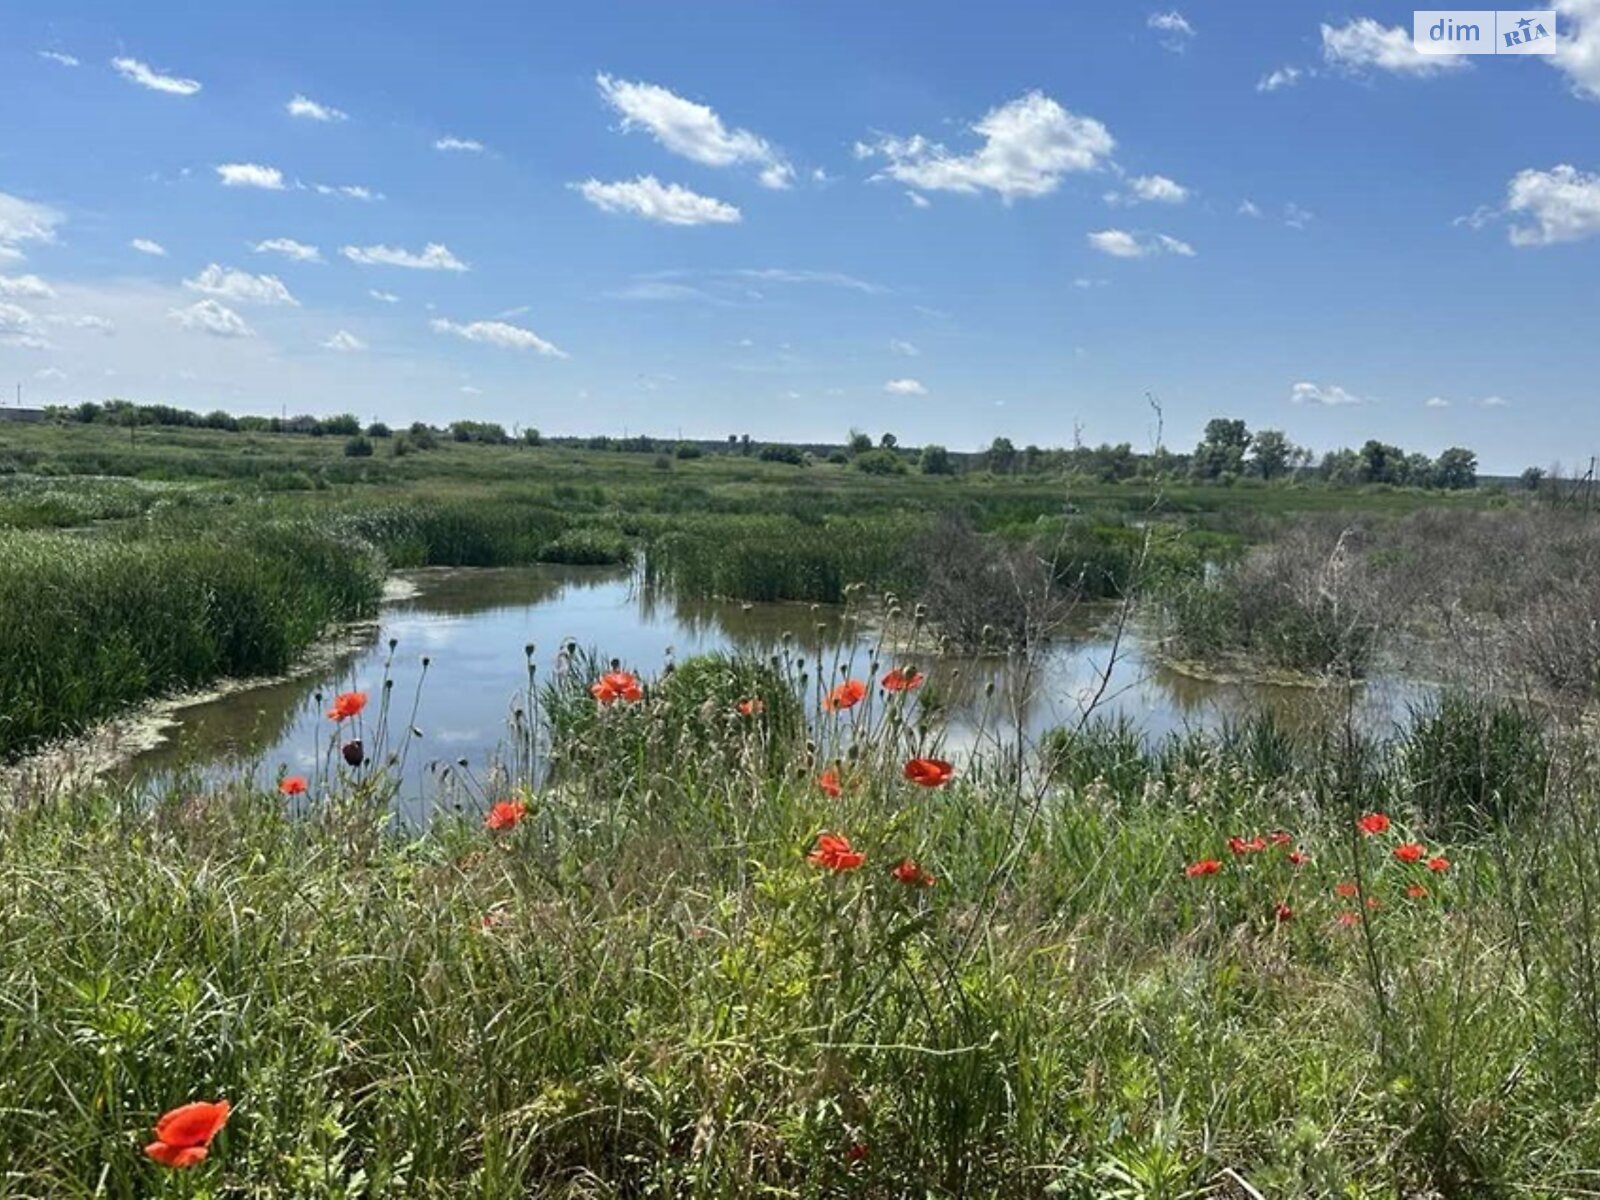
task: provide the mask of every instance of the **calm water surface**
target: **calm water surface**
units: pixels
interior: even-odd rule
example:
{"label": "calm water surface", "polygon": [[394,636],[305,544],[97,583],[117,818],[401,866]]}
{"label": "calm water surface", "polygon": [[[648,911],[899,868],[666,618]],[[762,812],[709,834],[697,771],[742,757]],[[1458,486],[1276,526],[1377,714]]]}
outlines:
{"label": "calm water surface", "polygon": [[[791,652],[829,665],[848,660],[864,676],[877,632],[839,609],[812,605],[676,601],[642,587],[625,569],[544,566],[500,570],[437,570],[406,574],[414,593],[386,604],[377,625],[317,672],[185,708],[166,742],[131,759],[125,771],[135,781],[156,782],[185,771],[251,770],[267,781],[282,773],[314,772],[330,751],[327,699],[335,690],[367,690],[376,707],[386,673],[392,680],[391,727],[416,726],[403,770],[405,797],[418,801],[439,788],[447,766],[457,782],[508,756],[510,716],[526,702],[529,644],[539,677],[547,679],[566,643],[594,649],[649,678],[669,662],[712,649],[781,654],[786,631]],[[1037,678],[1024,689],[1006,660],[909,655],[952,700],[951,745],[968,748],[1000,720],[1011,721],[1020,692],[1025,723],[1032,732],[1079,721],[1114,653],[1110,613],[1085,611],[1048,655]],[[1265,703],[1293,721],[1329,700],[1309,689],[1207,682],[1157,666],[1138,633],[1125,637],[1097,712],[1128,715],[1152,736],[1215,724]],[[1362,719],[1384,723],[1421,695],[1420,685],[1380,679],[1361,689]]]}

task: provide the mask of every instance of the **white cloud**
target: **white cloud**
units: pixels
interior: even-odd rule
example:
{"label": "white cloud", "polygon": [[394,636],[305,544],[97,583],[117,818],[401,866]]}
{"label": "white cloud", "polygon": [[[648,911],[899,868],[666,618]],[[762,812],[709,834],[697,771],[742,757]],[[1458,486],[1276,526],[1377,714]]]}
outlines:
{"label": "white cloud", "polygon": [[475,396],[483,394],[480,388],[470,385],[462,385],[459,389],[460,394]]}
{"label": "white cloud", "polygon": [[342,328],[321,344],[324,348],[340,352],[359,352],[368,349],[367,343]]}
{"label": "white cloud", "polygon": [[915,208],[924,209],[931,207],[932,202],[918,192],[908,190],[905,194]]}
{"label": "white cloud", "polygon": [[912,357],[917,357],[920,353],[919,348],[908,341],[900,339],[890,339],[889,346],[891,353]]}
{"label": "white cloud", "polygon": [[321,104],[301,94],[297,94],[286,104],[286,110],[291,116],[322,122],[340,122],[348,119],[348,114],[336,108]]}
{"label": "white cloud", "polygon": [[462,272],[469,270],[468,265],[456,258],[444,244],[428,242],[420,254],[401,248],[379,244],[365,247],[343,246],[340,253],[349,260],[360,265],[382,265],[424,270],[444,270]]}
{"label": "white cloud", "polygon": [[224,186],[259,188],[269,190],[284,190],[283,174],[278,168],[251,163],[230,163],[218,165],[215,169]]}
{"label": "white cloud", "polygon": [[1256,85],[1256,92],[1269,93],[1296,85],[1305,73],[1301,68],[1287,65],[1276,69],[1261,78]]}
{"label": "white cloud", "polygon": [[1509,235],[1511,243],[1518,246],[1540,246],[1577,241],[1600,233],[1600,175],[1581,172],[1569,164],[1561,164],[1547,171],[1525,169],[1513,177],[1508,186],[1506,211],[1532,218],[1534,225],[1512,225]]}
{"label": "white cloud", "polygon": [[1172,254],[1184,257],[1194,257],[1196,253],[1192,246],[1181,240],[1164,234],[1142,235],[1119,229],[1108,229],[1087,234],[1087,240],[1093,248],[1113,257],[1126,258],[1140,258],[1163,254]]}
{"label": "white cloud", "polygon": [[161,257],[167,256],[167,252],[164,246],[154,240],[146,238],[135,238],[130,241],[129,246],[142,254]]}
{"label": "white cloud", "polygon": [[992,110],[971,127],[984,144],[968,155],[956,155],[944,146],[917,134],[909,138],[883,137],[873,144],[857,143],[855,151],[857,158],[883,157],[887,164],[881,174],[918,189],[973,193],[991,189],[1006,200],[1051,194],[1067,173],[1096,170],[1106,162],[1116,143],[1100,121],[1070,112],[1041,92],[1035,91]]}
{"label": "white cloud", "polygon": [[1163,47],[1177,53],[1182,53],[1187,47],[1188,42],[1195,37],[1196,31],[1188,20],[1177,10],[1150,14],[1146,26],[1162,35],[1160,40]]}
{"label": "white cloud", "polygon": [[1557,18],[1557,45],[1551,64],[1568,76],[1574,95],[1587,100],[1600,100],[1600,0],[1556,0]]}
{"label": "white cloud", "polygon": [[1129,186],[1134,198],[1145,201],[1178,204],[1184,203],[1190,196],[1190,190],[1165,176],[1157,175],[1135,177],[1129,180]]}
{"label": "white cloud", "polygon": [[183,281],[183,285],[189,289],[235,302],[268,305],[298,305],[281,280],[272,275],[256,275],[211,263],[197,277]]}
{"label": "white cloud", "polygon": [[254,336],[254,332],[239,314],[213,299],[204,299],[186,308],[170,310],[168,315],[186,329],[226,338],[245,338]]}
{"label": "white cloud", "polygon": [[1285,205],[1283,213],[1283,221],[1285,225],[1297,229],[1303,229],[1314,219],[1315,214],[1290,201]]}
{"label": "white cloud", "polygon": [[1449,407],[1449,401],[1442,397],[1438,396],[1429,397],[1425,402],[1424,407],[1432,409],[1440,409]]}
{"label": "white cloud", "polygon": [[1311,382],[1297,382],[1291,387],[1290,402],[1297,404],[1307,403],[1328,406],[1360,405],[1366,401],[1340,387],[1331,385],[1324,387]]}
{"label": "white cloud", "polygon": [[336,195],[366,201],[381,200],[385,198],[382,193],[375,192],[364,186],[354,185],[330,185],[319,183],[313,185],[314,190],[320,195]]}
{"label": "white cloud", "polygon": [[774,147],[748,129],[728,129],[714,109],[680,96],[659,85],[615,79],[603,73],[595,78],[603,99],[622,116],[623,131],[646,130],[667,150],[707,166],[728,166],[745,162],[760,167],[759,181],[768,188],[788,188],[793,182],[794,170]]}
{"label": "white cloud", "polygon": [[55,228],[64,222],[64,216],[60,212],[43,205],[0,192],[0,261],[20,259],[25,256],[17,243],[29,242],[52,243],[56,241]]}
{"label": "white cloud", "polygon": [[453,334],[470,341],[511,349],[530,349],[544,356],[563,358],[568,357],[563,351],[530,330],[501,321],[477,321],[466,324],[460,324],[443,319],[434,319],[429,323],[436,332]]}
{"label": "white cloud", "polygon": [[1109,282],[1106,279],[1085,277],[1080,276],[1073,279],[1072,283],[1074,287],[1083,290],[1087,290],[1104,286]]}
{"label": "white cloud", "polygon": [[922,396],[927,394],[927,388],[918,380],[910,378],[892,379],[885,383],[883,389],[887,393],[900,396]]}
{"label": "white cloud", "polygon": [[201,90],[202,85],[194,80],[160,73],[141,61],[128,57],[119,57],[111,60],[111,64],[125,79],[149,89],[181,96],[192,96]]}
{"label": "white cloud", "polygon": [[399,302],[400,296],[388,292],[372,289],[367,293],[371,298],[387,304],[394,304]]}
{"label": "white cloud", "polygon": [[1482,407],[1494,408],[1507,407],[1509,403],[1506,399],[1497,395],[1492,395],[1484,398],[1479,402]]}
{"label": "white cloud", "polygon": [[1331,65],[1349,71],[1359,72],[1371,68],[1397,74],[1425,77],[1465,68],[1469,65],[1464,56],[1424,54],[1415,49],[1412,31],[1401,26],[1387,27],[1370,18],[1362,17],[1353,19],[1338,28],[1324,23],[1320,26],[1323,57]]}
{"label": "white cloud", "polygon": [[449,152],[454,151],[476,153],[482,153],[485,148],[481,142],[474,139],[465,139],[452,136],[445,136],[436,140],[433,144],[434,148],[439,151]]}
{"label": "white cloud", "polygon": [[76,67],[80,65],[80,59],[70,54],[49,50],[41,50],[36,53],[40,57],[67,67]]}
{"label": "white cloud", "polygon": [[658,223],[680,226],[738,223],[741,219],[740,209],[715,198],[700,195],[678,184],[662,184],[653,176],[642,176],[633,180],[604,183],[592,178],[574,186],[588,202],[607,212],[633,214]]}
{"label": "white cloud", "polygon": [[26,274],[12,277],[0,275],[0,296],[19,298],[49,299],[55,295],[53,289],[37,275]]}
{"label": "white cloud", "polygon": [[252,247],[255,253],[273,253],[280,254],[292,260],[302,262],[323,262],[319,248],[290,238],[272,238],[257,243]]}
{"label": "white cloud", "polygon": [[50,323],[58,326],[95,332],[108,336],[115,332],[115,323],[107,318],[89,314],[80,315],[53,315],[47,318]]}
{"label": "white cloud", "polygon": [[40,369],[34,372],[34,379],[59,381],[67,379],[67,374],[64,370],[53,366]]}
{"label": "white cloud", "polygon": [[17,305],[0,302],[0,344],[30,349],[48,349],[50,344],[44,335],[43,326],[31,312]]}
{"label": "white cloud", "polygon": [[742,269],[733,273],[739,277],[774,283],[801,284],[815,284],[838,287],[870,294],[887,294],[890,288],[840,272],[781,268],[763,268],[759,269]]}
{"label": "white cloud", "polygon": [[1247,197],[1241,201],[1236,211],[1240,215],[1255,218],[1261,217],[1262,213],[1260,208]]}

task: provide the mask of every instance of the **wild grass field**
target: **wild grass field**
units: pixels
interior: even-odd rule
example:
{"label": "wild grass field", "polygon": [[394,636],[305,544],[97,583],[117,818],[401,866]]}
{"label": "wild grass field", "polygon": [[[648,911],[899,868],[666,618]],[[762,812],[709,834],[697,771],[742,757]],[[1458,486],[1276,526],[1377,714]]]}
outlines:
{"label": "wild grass field", "polygon": [[[6,797],[0,815],[0,1194],[22,1196],[547,1197],[1575,1197],[1600,1194],[1600,761],[1594,750],[1600,527],[1583,511],[1485,487],[1461,494],[1310,484],[1099,483],[1062,475],[875,476],[844,465],[450,443],[398,457],[350,458],[336,439],[183,430],[44,426],[0,433],[0,756],[13,756],[175,687],[281,669],[338,623],[372,612],[386,571],[412,565],[636,561],[642,577],[692,596],[844,603],[897,636],[856,657],[690,658],[661,675],[582,656],[523,696],[512,735],[544,760],[422,825],[396,819],[394,762],[412,735],[387,691],[331,702],[320,769],[257,787],[241,778],[140,790],[100,783]],[[1172,657],[1217,669],[1291,671],[1323,700],[1320,720],[1289,727],[1267,714],[1159,741],[1095,715],[1033,739],[996,709],[968,754],[903,660],[925,651],[1033,667],[1074,605],[1156,629]],[[1437,697],[1379,731],[1351,719],[1364,675],[1398,661],[1441,682]]]}

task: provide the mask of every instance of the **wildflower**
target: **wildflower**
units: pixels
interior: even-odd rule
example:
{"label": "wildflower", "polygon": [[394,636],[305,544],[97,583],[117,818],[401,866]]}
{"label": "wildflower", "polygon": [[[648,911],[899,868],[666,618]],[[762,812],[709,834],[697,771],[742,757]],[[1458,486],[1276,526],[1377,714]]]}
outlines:
{"label": "wildflower", "polygon": [[185,1168],[199,1164],[206,1158],[210,1143],[227,1122],[231,1104],[225,1099],[217,1102],[192,1102],[171,1110],[162,1116],[155,1125],[155,1140],[145,1147],[146,1156],[168,1167]]}
{"label": "wildflower", "polygon": [[832,689],[824,699],[823,706],[827,711],[836,712],[851,708],[862,701],[867,693],[867,687],[861,680],[849,679]]}
{"label": "wildflower", "polygon": [[341,748],[341,755],[346,764],[353,768],[358,768],[364,764],[365,760],[364,744],[358,739],[353,739],[344,744]]}
{"label": "wildflower", "polygon": [[908,670],[896,667],[890,670],[881,678],[881,684],[886,690],[894,692],[901,692],[914,690],[920,687],[925,680],[925,675],[912,669]]}
{"label": "wildflower", "polygon": [[835,769],[829,768],[820,775],[817,782],[821,791],[831,798],[837,798],[842,795],[843,787],[839,774]]}
{"label": "wildflower", "polygon": [[307,780],[302,776],[286,776],[277,786],[281,794],[287,797],[297,796],[306,793],[308,787]]}
{"label": "wildflower", "polygon": [[1428,894],[1428,890],[1424,885],[1417,883],[1413,883],[1406,888],[1406,894],[1409,898],[1416,899],[1425,898]]}
{"label": "wildflower", "polygon": [[1222,870],[1222,863],[1215,859],[1203,859],[1189,865],[1185,869],[1186,876],[1192,878],[1217,874]]}
{"label": "wildflower", "polygon": [[1285,923],[1293,919],[1294,915],[1293,909],[1288,905],[1284,903],[1279,903],[1274,910],[1274,914],[1275,920],[1279,923]]}
{"label": "wildflower", "polygon": [[1382,904],[1380,898],[1375,895],[1369,895],[1366,899],[1365,903],[1367,908],[1375,911],[1381,908]]}
{"label": "wildflower", "polygon": [[1347,910],[1339,913],[1336,919],[1336,923],[1343,928],[1349,928],[1355,926],[1360,920],[1359,913],[1353,911]]}
{"label": "wildflower", "polygon": [[814,866],[840,872],[854,870],[860,867],[865,861],[864,853],[855,851],[846,836],[824,833],[819,836],[815,847],[807,857],[807,862]]}
{"label": "wildflower", "polygon": [[738,702],[737,707],[739,714],[747,717],[759,715],[765,712],[766,706],[763,700],[757,697],[743,699]]}
{"label": "wildflower", "polygon": [[1248,840],[1236,835],[1228,837],[1227,842],[1228,849],[1236,855],[1241,855],[1264,850],[1267,845],[1266,839],[1258,835]]}
{"label": "wildflower", "polygon": [[1448,870],[1451,865],[1450,860],[1441,854],[1428,859],[1425,864],[1428,869],[1435,873],[1442,873]]}
{"label": "wildflower", "polygon": [[1407,842],[1395,847],[1393,851],[1394,857],[1400,861],[1409,864],[1413,864],[1421,860],[1427,852],[1421,844]]}
{"label": "wildflower", "polygon": [[504,800],[496,803],[490,808],[485,820],[486,827],[492,831],[502,831],[514,828],[527,814],[527,806],[525,802]]}
{"label": "wildflower", "polygon": [[591,694],[603,705],[608,705],[619,699],[629,703],[636,703],[644,697],[638,678],[632,672],[616,671],[604,675],[590,687]]}
{"label": "wildflower", "polygon": [[1373,812],[1362,816],[1357,823],[1361,833],[1371,836],[1386,832],[1390,826],[1390,819],[1384,814],[1380,812]]}
{"label": "wildflower", "polygon": [[1310,860],[1310,856],[1306,853],[1297,849],[1290,852],[1286,857],[1288,862],[1293,866],[1298,867],[1303,865]]}
{"label": "wildflower", "polygon": [[934,788],[942,786],[950,780],[953,774],[953,765],[947,761],[929,758],[915,758],[908,761],[903,768],[903,773],[907,779],[923,787]]}
{"label": "wildflower", "polygon": [[903,859],[891,872],[892,877],[905,886],[926,888],[935,886],[937,879],[917,864],[914,859],[908,857]]}
{"label": "wildflower", "polygon": [[368,698],[365,692],[354,691],[341,693],[335,696],[333,703],[327,714],[330,719],[339,722],[357,716],[364,710]]}
{"label": "wildflower", "polygon": [[864,1162],[869,1154],[869,1148],[863,1143],[855,1142],[847,1150],[845,1156],[847,1164],[851,1166]]}
{"label": "wildflower", "polygon": [[1342,898],[1352,898],[1358,895],[1359,891],[1358,885],[1354,882],[1348,881],[1344,881],[1335,885],[1334,891],[1336,895]]}
{"label": "wildflower", "polygon": [[1293,840],[1292,836],[1286,832],[1282,831],[1276,831],[1268,835],[1267,839],[1270,844],[1276,846],[1281,846],[1290,844]]}

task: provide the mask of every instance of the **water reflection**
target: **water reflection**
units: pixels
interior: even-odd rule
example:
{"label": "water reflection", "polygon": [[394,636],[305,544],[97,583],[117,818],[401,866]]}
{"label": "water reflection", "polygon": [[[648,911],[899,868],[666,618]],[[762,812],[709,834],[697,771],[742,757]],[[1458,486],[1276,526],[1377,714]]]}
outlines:
{"label": "water reflection", "polygon": [[[459,783],[463,758],[477,770],[505,752],[509,719],[525,700],[528,677],[524,646],[533,645],[536,671],[547,675],[561,647],[572,641],[652,676],[668,661],[719,648],[803,658],[811,689],[844,658],[858,676],[867,672],[877,634],[838,609],[804,604],[749,604],[677,600],[639,586],[626,570],[550,566],[507,570],[440,570],[412,573],[414,592],[385,606],[378,624],[349,641],[315,672],[187,708],[168,742],[131,760],[129,778],[151,782],[181,771],[253,770],[268,780],[280,771],[312,771],[328,753],[330,728],[318,697],[351,687],[371,691],[376,705],[386,674],[392,681],[391,728],[413,723],[420,732],[405,762],[403,789],[412,798],[434,790],[447,766]],[[1078,721],[1091,701],[1106,715],[1127,715],[1152,736],[1219,723],[1264,703],[1292,722],[1308,720],[1327,708],[1331,697],[1309,689],[1211,682],[1155,666],[1138,632],[1117,640],[1104,611],[1084,610],[1033,672],[1006,658],[942,659],[933,653],[882,655],[881,667],[903,661],[927,672],[924,701],[947,710],[953,747],[970,746],[999,720],[1012,727],[1019,716],[1031,732]],[[1358,719],[1380,724],[1420,695],[1420,686],[1388,678],[1360,690]]]}

